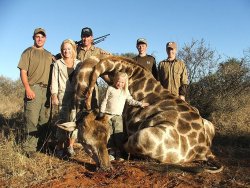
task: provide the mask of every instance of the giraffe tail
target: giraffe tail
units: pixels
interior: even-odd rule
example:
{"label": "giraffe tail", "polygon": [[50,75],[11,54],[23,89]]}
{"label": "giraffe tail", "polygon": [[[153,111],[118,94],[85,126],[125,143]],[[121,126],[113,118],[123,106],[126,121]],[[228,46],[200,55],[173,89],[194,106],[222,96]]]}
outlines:
{"label": "giraffe tail", "polygon": [[198,161],[199,163],[199,165],[190,167],[191,166],[181,166],[180,168],[181,170],[193,173],[200,173],[204,172],[211,173],[219,173],[223,171],[224,167],[221,163],[212,158],[207,159],[209,160],[203,161]]}
{"label": "giraffe tail", "polygon": [[204,172],[211,173],[218,173],[222,171],[223,170],[223,166],[218,167],[220,166],[214,167],[216,166],[210,167],[204,167],[203,165],[191,166],[187,166],[183,164],[168,164],[152,162],[147,162],[149,163],[145,163],[145,168],[151,170],[156,171],[162,173],[166,173],[175,172],[179,173],[180,172],[186,172],[190,173],[197,174]]}
{"label": "giraffe tail", "polygon": [[218,173],[223,171],[224,167],[221,163],[213,158],[208,158],[208,160],[204,162],[206,163],[206,164],[204,168],[204,172],[213,173]]}

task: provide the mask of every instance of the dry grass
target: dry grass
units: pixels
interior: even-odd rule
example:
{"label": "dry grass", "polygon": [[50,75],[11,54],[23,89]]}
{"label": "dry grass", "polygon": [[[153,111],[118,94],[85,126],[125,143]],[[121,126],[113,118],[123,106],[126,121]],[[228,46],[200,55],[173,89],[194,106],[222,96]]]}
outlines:
{"label": "dry grass", "polygon": [[52,177],[58,177],[62,176],[65,165],[64,165],[67,161],[60,160],[52,156],[46,155],[48,154],[38,153],[31,158],[29,158],[22,154],[20,147],[15,142],[13,134],[9,139],[2,139],[0,145],[0,176],[1,178],[0,187],[8,186],[9,187],[27,187],[33,184],[36,184]]}
{"label": "dry grass", "polygon": [[14,81],[0,76],[0,101],[2,101],[0,104],[0,168],[0,187],[27,187],[32,184],[44,180],[49,177],[53,175],[53,177],[60,176],[59,172],[63,163],[66,162],[45,154],[39,153],[35,156],[33,158],[29,158],[22,154],[22,151],[19,144],[23,122],[22,116],[23,102],[23,97],[24,93],[22,85],[20,81]]}
{"label": "dry grass", "polygon": [[11,98],[8,96],[3,96],[3,94],[0,98],[1,101],[3,101],[0,105],[0,112],[2,112],[1,115],[7,118],[9,118],[14,114],[12,113],[17,113],[21,111],[23,106],[22,102],[20,102],[20,99],[15,98]]}
{"label": "dry grass", "polygon": [[0,115],[3,117],[7,118],[11,118],[12,115],[17,113],[21,111],[23,107],[23,103],[24,89],[23,89],[21,81],[17,80],[18,81],[13,81],[7,78],[0,76],[0,101],[2,101],[0,104]]}

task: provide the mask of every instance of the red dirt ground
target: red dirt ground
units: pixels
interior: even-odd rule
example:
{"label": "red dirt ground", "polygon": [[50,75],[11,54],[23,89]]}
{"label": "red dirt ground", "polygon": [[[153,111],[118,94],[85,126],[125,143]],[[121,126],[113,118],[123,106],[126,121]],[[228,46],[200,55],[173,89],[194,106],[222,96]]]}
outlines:
{"label": "red dirt ground", "polygon": [[229,154],[228,149],[221,146],[216,148],[218,159],[223,165],[224,169],[222,172],[213,174],[206,172],[196,173],[186,172],[172,166],[160,164],[153,162],[143,160],[131,161],[127,161],[120,162],[116,161],[112,162],[114,169],[110,172],[98,172],[92,160],[85,155],[82,149],[78,149],[76,157],[73,158],[68,161],[69,165],[65,167],[64,175],[58,178],[52,178],[38,184],[34,184],[29,187],[44,188],[51,187],[55,188],[74,187],[88,187],[92,188],[105,187],[113,188],[146,187],[150,187],[155,188],[159,187],[174,188],[219,187],[250,187],[250,151],[242,149],[234,152],[233,153],[230,147],[230,157]]}

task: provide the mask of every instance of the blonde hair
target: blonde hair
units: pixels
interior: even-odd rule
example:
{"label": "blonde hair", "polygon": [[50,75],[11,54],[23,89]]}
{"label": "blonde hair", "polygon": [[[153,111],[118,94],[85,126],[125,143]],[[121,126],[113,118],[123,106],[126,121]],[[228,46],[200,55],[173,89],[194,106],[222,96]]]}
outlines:
{"label": "blonde hair", "polygon": [[127,73],[123,72],[117,72],[114,77],[114,80],[113,84],[114,82],[114,86],[117,82],[119,78],[124,78],[125,80],[125,85],[123,89],[126,94],[129,93],[128,88],[128,77]]}
{"label": "blonde hair", "polygon": [[70,44],[72,47],[72,59],[76,59],[77,54],[76,51],[76,45],[74,41],[70,39],[67,39],[63,41],[61,45],[61,54],[64,58],[63,53],[63,48],[66,43]]}

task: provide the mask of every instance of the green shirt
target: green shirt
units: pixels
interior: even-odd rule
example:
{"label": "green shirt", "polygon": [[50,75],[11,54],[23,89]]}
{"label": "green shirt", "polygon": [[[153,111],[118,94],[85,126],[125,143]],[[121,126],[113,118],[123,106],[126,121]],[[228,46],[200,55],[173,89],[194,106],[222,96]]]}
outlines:
{"label": "green shirt", "polygon": [[159,74],[159,80],[164,88],[168,89],[170,92],[171,93],[178,96],[181,94],[182,95],[186,94],[185,93],[180,93],[181,90],[183,92],[183,87],[186,87],[188,84],[188,76],[186,67],[184,62],[176,59],[174,61],[170,61],[166,59],[166,60],[161,61],[159,64],[158,70]]}
{"label": "green shirt", "polygon": [[29,85],[34,85],[39,83],[48,84],[50,71],[50,67],[52,62],[52,57],[51,53],[44,49],[38,49],[35,47],[28,47],[22,54],[19,62],[18,67],[21,70],[26,70],[27,72],[28,79]]}

